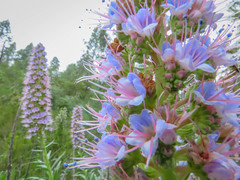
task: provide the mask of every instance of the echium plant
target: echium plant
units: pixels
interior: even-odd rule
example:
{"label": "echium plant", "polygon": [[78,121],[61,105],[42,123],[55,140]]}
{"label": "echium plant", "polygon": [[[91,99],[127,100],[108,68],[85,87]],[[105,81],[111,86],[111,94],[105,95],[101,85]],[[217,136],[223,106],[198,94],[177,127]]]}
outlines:
{"label": "echium plant", "polygon": [[[239,108],[240,104],[238,74],[232,66],[237,66],[237,61],[228,56],[228,50],[234,47],[233,41],[239,37],[234,37],[234,25],[228,25],[218,28],[217,24],[224,14],[219,12],[213,0],[167,0],[163,1],[155,0],[149,1],[117,0],[110,3],[108,14],[98,14],[105,18],[103,29],[116,30],[117,37],[112,43],[108,42],[105,52],[107,56],[99,60],[89,60],[85,65],[92,75],[78,78],[79,83],[85,80],[103,90],[102,91],[90,88],[96,95],[98,101],[102,104],[102,108],[99,112],[90,107],[85,109],[95,118],[91,121],[81,121],[85,127],[87,133],[96,128],[102,135],[99,141],[85,142],[82,148],[90,157],[74,158],[75,162],[68,165],[68,168],[109,168],[113,179],[187,179],[193,176],[203,179],[220,180],[224,179],[231,180],[240,180],[240,168],[238,164],[240,148],[239,142],[240,132]],[[219,68],[228,68],[229,73],[219,80]]]}
{"label": "echium plant", "polygon": [[[45,48],[40,42],[34,49],[27,68],[28,72],[26,74],[26,78],[24,82],[25,86],[23,90],[22,107],[21,105],[22,111],[22,115],[24,127],[28,128],[27,138],[31,139],[32,137],[36,137],[36,139],[40,140],[41,146],[42,156],[42,160],[37,161],[38,165],[36,166],[44,171],[45,179],[53,180],[59,178],[57,168],[50,165],[51,152],[47,151],[45,131],[53,131],[52,125],[51,112],[50,113],[51,107],[50,81],[47,69],[47,62]],[[56,165],[60,159],[59,157],[54,164]],[[54,168],[55,172],[54,173],[53,169]]]}
{"label": "echium plant", "polygon": [[75,108],[74,106],[72,117],[71,130],[72,142],[73,148],[77,148],[81,146],[83,141],[84,141],[85,136],[84,135],[84,131],[80,132],[79,131],[83,130],[83,125],[81,124],[82,118],[83,120],[82,114],[82,110],[81,106],[76,106]]}
{"label": "echium plant", "polygon": [[51,102],[50,87],[50,82],[48,73],[47,68],[47,62],[45,48],[40,42],[34,49],[27,68],[28,70],[26,77],[24,82],[25,86],[23,90],[22,107],[22,113],[23,111],[22,118],[23,118],[22,123],[25,125],[23,126],[28,128],[28,134],[27,139],[38,134],[38,132],[48,130],[53,131],[51,126],[52,122],[50,111]]}

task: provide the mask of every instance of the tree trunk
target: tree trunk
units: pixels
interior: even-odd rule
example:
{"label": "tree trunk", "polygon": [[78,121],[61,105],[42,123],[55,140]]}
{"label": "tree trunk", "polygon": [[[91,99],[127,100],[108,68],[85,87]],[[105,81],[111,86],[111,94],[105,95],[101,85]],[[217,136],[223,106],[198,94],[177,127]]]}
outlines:
{"label": "tree trunk", "polygon": [[9,155],[8,159],[7,174],[7,180],[10,180],[11,172],[12,163],[13,147],[15,134],[18,120],[20,114],[21,108],[21,103],[18,108],[17,112],[13,125],[12,130],[12,134],[9,147]]}
{"label": "tree trunk", "polygon": [[0,65],[2,62],[3,56],[5,45],[5,44],[7,40],[5,40],[1,51],[0,60]]}

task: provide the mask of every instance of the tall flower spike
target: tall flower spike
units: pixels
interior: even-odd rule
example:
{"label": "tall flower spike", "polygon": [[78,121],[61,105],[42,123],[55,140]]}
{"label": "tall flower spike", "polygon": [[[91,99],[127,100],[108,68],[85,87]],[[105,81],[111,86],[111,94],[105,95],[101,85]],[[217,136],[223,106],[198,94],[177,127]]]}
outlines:
{"label": "tall flower spike", "polygon": [[47,60],[45,57],[46,54],[45,49],[41,43],[36,46],[33,52],[33,54],[29,61],[28,70],[25,81],[24,82],[25,86],[23,90],[22,107],[21,106],[22,111],[22,115],[23,121],[22,119],[23,126],[28,128],[28,134],[27,138],[31,138],[31,137],[36,135],[39,130],[52,130],[51,124],[52,122],[50,111],[51,102],[50,87],[50,82],[48,73],[47,68]]}
{"label": "tall flower spike", "polygon": [[83,140],[85,136],[84,137],[84,132],[82,131],[77,133],[76,131],[79,131],[83,129],[83,125],[80,123],[83,119],[82,114],[82,110],[81,106],[76,106],[76,108],[75,106],[73,110],[72,119],[71,128],[72,144],[74,148],[80,147],[82,145],[82,141],[80,140]]}

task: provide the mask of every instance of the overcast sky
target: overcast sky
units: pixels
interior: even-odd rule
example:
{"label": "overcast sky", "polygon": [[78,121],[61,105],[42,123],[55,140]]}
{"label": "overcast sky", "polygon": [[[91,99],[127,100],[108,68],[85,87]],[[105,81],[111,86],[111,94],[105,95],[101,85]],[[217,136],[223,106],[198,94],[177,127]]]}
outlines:
{"label": "overcast sky", "polygon": [[102,3],[102,0],[0,0],[0,21],[9,19],[11,27],[13,40],[17,46],[17,50],[24,48],[32,42],[36,46],[40,41],[45,46],[48,60],[51,61],[54,56],[58,57],[61,65],[59,69],[64,70],[69,63],[74,63],[80,59],[84,48],[83,39],[89,40],[92,29],[89,30],[89,27],[94,27],[98,24],[97,20],[93,20],[93,18],[98,18],[98,16],[89,12],[89,9],[98,10],[99,7],[107,13],[106,3]]}

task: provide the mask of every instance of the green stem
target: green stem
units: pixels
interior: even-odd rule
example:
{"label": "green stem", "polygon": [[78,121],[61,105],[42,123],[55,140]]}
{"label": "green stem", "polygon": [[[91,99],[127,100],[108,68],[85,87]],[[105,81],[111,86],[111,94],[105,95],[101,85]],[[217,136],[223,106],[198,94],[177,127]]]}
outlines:
{"label": "green stem", "polygon": [[40,137],[41,139],[42,150],[44,163],[48,170],[48,177],[49,175],[48,179],[50,180],[53,180],[54,178],[51,166],[49,160],[49,158],[47,156],[47,150],[46,148],[44,135],[42,132]]}

